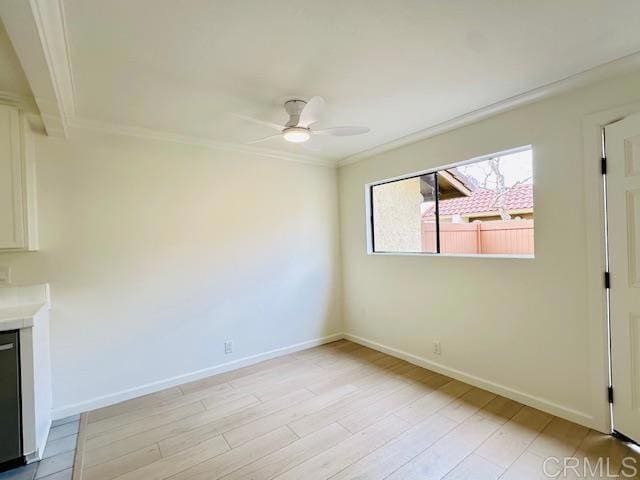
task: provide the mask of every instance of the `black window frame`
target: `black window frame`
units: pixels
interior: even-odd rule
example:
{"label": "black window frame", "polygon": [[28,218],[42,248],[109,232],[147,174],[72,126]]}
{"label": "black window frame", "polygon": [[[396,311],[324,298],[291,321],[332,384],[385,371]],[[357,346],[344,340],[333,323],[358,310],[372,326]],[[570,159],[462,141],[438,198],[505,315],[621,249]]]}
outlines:
{"label": "black window frame", "polygon": [[[439,198],[438,175],[442,168],[441,169],[432,171],[427,171],[409,176],[400,178],[396,178],[368,185],[369,195],[370,223],[371,253],[390,254],[440,254],[440,241]],[[422,177],[433,174],[434,178],[435,209],[436,225],[436,252],[404,252],[382,251],[375,251],[375,244],[374,211],[374,196],[373,192],[375,187]]]}

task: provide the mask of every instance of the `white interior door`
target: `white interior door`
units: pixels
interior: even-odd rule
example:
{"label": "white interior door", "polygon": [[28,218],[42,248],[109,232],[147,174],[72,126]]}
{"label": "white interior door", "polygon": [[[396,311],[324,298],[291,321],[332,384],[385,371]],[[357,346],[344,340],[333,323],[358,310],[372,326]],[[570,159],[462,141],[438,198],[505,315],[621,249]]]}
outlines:
{"label": "white interior door", "polygon": [[614,429],[640,443],[640,114],[635,114],[605,128],[607,163],[610,273],[611,277],[611,312],[612,358],[614,398]]}

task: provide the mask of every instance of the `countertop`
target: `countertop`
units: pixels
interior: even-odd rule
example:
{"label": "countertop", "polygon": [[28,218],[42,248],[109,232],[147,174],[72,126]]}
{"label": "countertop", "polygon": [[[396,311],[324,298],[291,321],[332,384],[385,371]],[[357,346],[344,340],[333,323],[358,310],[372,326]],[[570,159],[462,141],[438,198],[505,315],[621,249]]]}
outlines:
{"label": "countertop", "polygon": [[49,309],[50,305],[49,288],[47,284],[40,284],[38,285],[10,286],[4,286],[0,288],[0,331],[12,330],[33,327],[37,317],[43,309]]}

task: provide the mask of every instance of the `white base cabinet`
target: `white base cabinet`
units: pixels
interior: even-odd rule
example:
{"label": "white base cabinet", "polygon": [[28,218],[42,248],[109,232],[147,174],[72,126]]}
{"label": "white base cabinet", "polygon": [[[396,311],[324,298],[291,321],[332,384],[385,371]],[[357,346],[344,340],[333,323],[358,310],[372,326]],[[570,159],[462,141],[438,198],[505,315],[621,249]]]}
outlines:
{"label": "white base cabinet", "polygon": [[24,116],[16,106],[0,104],[0,251],[12,251],[37,250],[37,245],[35,187],[35,169],[27,135],[28,128]]}
{"label": "white base cabinet", "polygon": [[21,455],[25,457],[28,463],[42,459],[51,424],[52,395],[49,336],[49,313],[50,305],[49,286],[45,284],[13,287],[0,287],[0,332],[19,332],[20,384],[20,394],[22,437]]}

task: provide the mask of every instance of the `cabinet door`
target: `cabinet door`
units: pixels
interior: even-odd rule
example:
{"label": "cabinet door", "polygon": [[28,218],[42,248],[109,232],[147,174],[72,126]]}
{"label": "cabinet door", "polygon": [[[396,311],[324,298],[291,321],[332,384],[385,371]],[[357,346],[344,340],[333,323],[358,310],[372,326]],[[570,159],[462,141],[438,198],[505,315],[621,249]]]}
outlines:
{"label": "cabinet door", "polygon": [[21,147],[20,118],[18,109],[12,106],[0,105],[0,249],[24,248],[26,244],[25,239],[25,218],[23,165]]}

